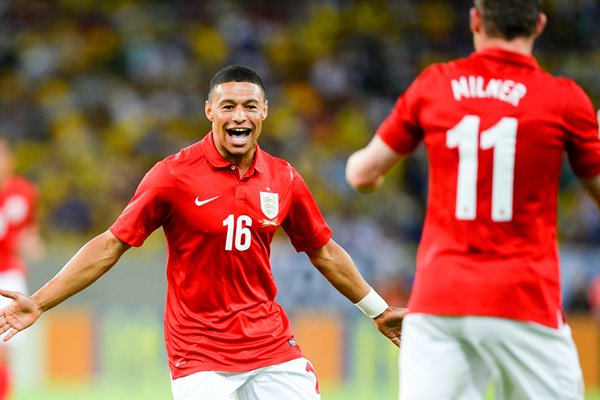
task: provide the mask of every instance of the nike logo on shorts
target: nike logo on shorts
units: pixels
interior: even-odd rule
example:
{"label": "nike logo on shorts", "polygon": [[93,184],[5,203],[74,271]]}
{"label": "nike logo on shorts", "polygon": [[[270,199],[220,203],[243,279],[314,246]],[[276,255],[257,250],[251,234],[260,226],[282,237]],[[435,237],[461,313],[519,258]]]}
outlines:
{"label": "nike logo on shorts", "polygon": [[215,197],[203,200],[200,200],[197,196],[195,200],[195,205],[200,207],[201,206],[206,204],[220,197],[221,196],[215,196]]}

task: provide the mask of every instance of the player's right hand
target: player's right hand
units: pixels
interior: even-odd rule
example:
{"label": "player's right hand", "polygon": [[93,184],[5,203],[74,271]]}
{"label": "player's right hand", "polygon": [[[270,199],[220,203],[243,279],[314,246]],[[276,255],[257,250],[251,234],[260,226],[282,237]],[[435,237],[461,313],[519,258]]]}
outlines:
{"label": "player's right hand", "polygon": [[9,298],[13,300],[10,304],[0,310],[0,335],[6,333],[3,339],[5,342],[11,339],[14,335],[32,325],[41,315],[41,311],[34,300],[30,297],[18,292],[0,289],[0,295]]}

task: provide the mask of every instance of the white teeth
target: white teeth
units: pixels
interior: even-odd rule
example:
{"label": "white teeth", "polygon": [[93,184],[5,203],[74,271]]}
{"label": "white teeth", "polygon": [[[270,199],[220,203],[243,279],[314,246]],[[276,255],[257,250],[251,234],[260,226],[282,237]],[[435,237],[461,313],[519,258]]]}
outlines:
{"label": "white teeth", "polygon": [[231,128],[233,129],[228,129],[229,132],[242,133],[249,133],[250,131],[250,129],[246,128]]}
{"label": "white teeth", "polygon": [[247,128],[233,128],[227,130],[229,139],[230,140],[234,143],[241,144],[246,143],[251,134],[251,130]]}

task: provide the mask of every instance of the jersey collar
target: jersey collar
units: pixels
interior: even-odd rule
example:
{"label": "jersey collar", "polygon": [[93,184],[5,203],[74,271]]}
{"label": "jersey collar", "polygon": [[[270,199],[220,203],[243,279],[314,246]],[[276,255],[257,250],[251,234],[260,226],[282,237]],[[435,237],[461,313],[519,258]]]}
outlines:
{"label": "jersey collar", "polygon": [[[221,155],[216,148],[213,137],[212,130],[201,140],[201,147],[205,157],[214,168],[221,169],[230,168],[233,164],[221,156]],[[263,172],[265,163],[262,149],[257,145],[255,155],[253,162],[245,176],[249,176],[253,175],[255,171]]]}
{"label": "jersey collar", "polygon": [[485,58],[494,59],[503,62],[507,63],[518,64],[528,68],[537,70],[541,69],[537,61],[534,56],[511,51],[495,47],[488,47],[478,51],[473,54],[476,56],[480,56]]}

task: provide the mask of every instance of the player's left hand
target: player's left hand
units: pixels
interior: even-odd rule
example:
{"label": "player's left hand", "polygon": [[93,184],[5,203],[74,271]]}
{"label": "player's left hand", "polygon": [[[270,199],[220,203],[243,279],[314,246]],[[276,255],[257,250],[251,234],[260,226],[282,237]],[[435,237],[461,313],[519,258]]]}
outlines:
{"label": "player's left hand", "polygon": [[375,324],[381,333],[392,341],[396,346],[400,347],[401,339],[401,331],[403,319],[409,310],[405,308],[390,307],[374,319]]}

